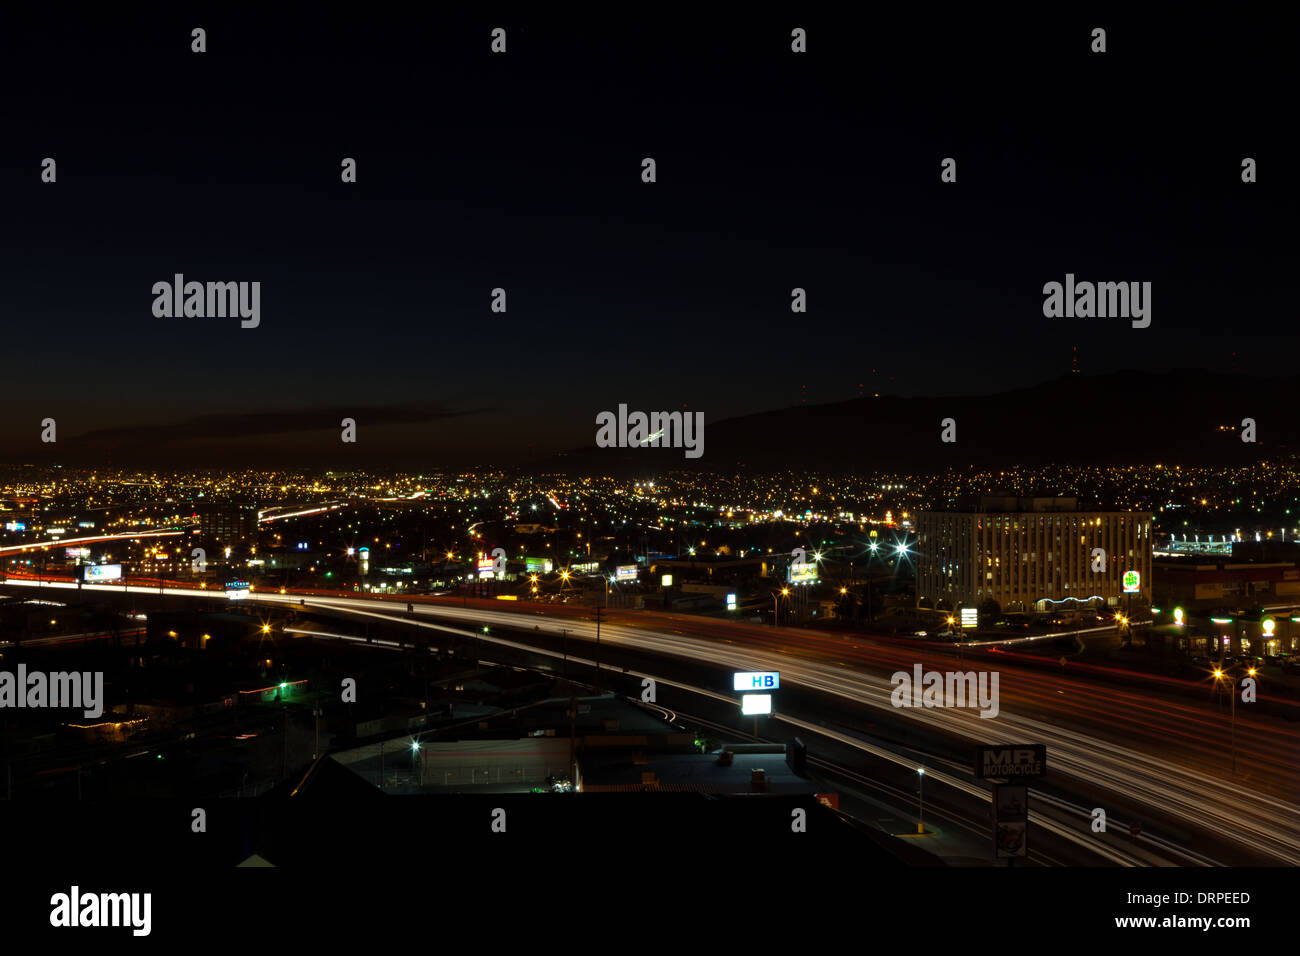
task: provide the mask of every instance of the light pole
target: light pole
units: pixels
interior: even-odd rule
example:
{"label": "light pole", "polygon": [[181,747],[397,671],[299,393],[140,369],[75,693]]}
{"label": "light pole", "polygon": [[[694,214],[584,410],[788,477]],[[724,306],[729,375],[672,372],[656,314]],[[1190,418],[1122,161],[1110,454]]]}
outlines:
{"label": "light pole", "polygon": [[[1235,741],[1235,704],[1236,690],[1235,681],[1226,678],[1225,672],[1219,668],[1213,673],[1217,682],[1224,679],[1227,686],[1230,699],[1231,719],[1231,728],[1230,733],[1232,760],[1232,771],[1235,776],[1236,764]],[[1251,668],[1249,673],[1253,676],[1255,668]]]}
{"label": "light pole", "polygon": [[923,782],[925,771],[923,767],[917,769],[918,779],[918,792],[919,808],[918,828],[917,830],[918,834],[924,834],[923,819]]}
{"label": "light pole", "polygon": [[774,597],[774,627],[779,627],[779,603],[780,597],[789,595],[789,587],[782,588],[780,592],[772,592]]}

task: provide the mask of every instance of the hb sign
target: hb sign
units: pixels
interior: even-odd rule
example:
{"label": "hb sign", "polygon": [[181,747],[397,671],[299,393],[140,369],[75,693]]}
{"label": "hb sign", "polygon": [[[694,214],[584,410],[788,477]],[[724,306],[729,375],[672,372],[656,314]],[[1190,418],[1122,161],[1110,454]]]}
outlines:
{"label": "hb sign", "polygon": [[779,672],[733,672],[733,691],[773,690],[779,688]]}

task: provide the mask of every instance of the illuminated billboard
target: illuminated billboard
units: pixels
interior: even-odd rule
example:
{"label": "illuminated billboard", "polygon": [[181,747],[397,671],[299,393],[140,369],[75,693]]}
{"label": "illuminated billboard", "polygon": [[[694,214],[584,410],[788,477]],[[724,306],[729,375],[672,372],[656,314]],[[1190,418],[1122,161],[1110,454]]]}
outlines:
{"label": "illuminated billboard", "polygon": [[107,564],[103,565],[83,565],[83,580],[88,583],[97,583],[122,579],[122,566],[118,564]]}
{"label": "illuminated billboard", "polygon": [[530,573],[550,573],[553,568],[552,560],[548,558],[534,557],[528,557],[525,559],[526,571]]}
{"label": "illuminated billboard", "polygon": [[1131,570],[1125,572],[1122,579],[1123,591],[1126,593],[1132,593],[1140,591],[1140,575],[1138,571]]}
{"label": "illuminated billboard", "polygon": [[637,580],[638,574],[638,569],[636,565],[618,566],[616,569],[616,580],[620,582]]}
{"label": "illuminated billboard", "polygon": [[793,584],[803,584],[812,583],[818,580],[816,562],[792,563],[789,570],[788,583]]}
{"label": "illuminated billboard", "polygon": [[779,688],[779,672],[733,672],[733,690],[737,691],[748,690],[771,690]]}
{"label": "illuminated billboard", "polygon": [[92,549],[84,547],[78,547],[76,548],[66,548],[65,551],[66,557],[71,558],[76,558],[89,557]]}

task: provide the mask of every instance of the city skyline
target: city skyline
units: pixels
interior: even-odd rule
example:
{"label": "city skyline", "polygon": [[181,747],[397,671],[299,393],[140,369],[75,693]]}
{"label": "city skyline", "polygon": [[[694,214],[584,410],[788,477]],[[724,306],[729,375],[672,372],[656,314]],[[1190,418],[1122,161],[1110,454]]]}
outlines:
{"label": "city skyline", "polygon": [[16,7],[0,16],[0,764],[0,823],[17,878],[0,911],[17,932],[189,943],[262,940],[272,914],[290,946],[341,945],[346,926],[387,947],[451,932],[498,946],[676,945],[851,938],[892,948],[1115,938],[1133,928],[1260,929],[1287,924],[1276,893],[1300,864],[1300,426],[1293,287],[1297,194],[1289,174],[1295,29],[1273,6],[1197,11],[1067,8],[769,9],[267,5],[246,11],[175,4],[114,8]]}

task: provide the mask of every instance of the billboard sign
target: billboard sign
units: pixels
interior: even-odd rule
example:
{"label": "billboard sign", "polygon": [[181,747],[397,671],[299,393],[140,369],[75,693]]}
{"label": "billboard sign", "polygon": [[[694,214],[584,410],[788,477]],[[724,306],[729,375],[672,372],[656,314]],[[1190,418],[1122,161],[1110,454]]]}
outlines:
{"label": "billboard sign", "polygon": [[83,565],[84,581],[88,583],[99,583],[120,580],[122,576],[122,566],[118,564],[107,564],[103,565]]}
{"label": "billboard sign", "polygon": [[788,573],[788,584],[805,584],[815,582],[818,578],[816,560],[808,561],[806,549],[796,548],[791,551],[791,561]]}
{"label": "billboard sign", "polygon": [[978,628],[978,609],[973,607],[962,607],[960,614],[961,628]]}
{"label": "billboard sign", "polygon": [[628,566],[617,566],[615,576],[617,582],[633,581],[637,580],[638,574],[638,569],[636,565]]}
{"label": "billboard sign", "polygon": [[733,690],[740,691],[773,690],[779,688],[779,672],[733,672]]}
{"label": "billboard sign", "polygon": [[770,694],[744,694],[742,698],[742,715],[757,715],[771,714],[771,704],[772,698]]}
{"label": "billboard sign", "polygon": [[1046,772],[1046,745],[1000,745],[996,746],[981,746],[976,748],[974,771],[976,777],[982,779],[1000,779],[1044,776]]}
{"label": "billboard sign", "polygon": [[1140,575],[1138,571],[1131,570],[1124,573],[1122,580],[1123,591],[1126,593],[1134,593],[1140,591]]}

